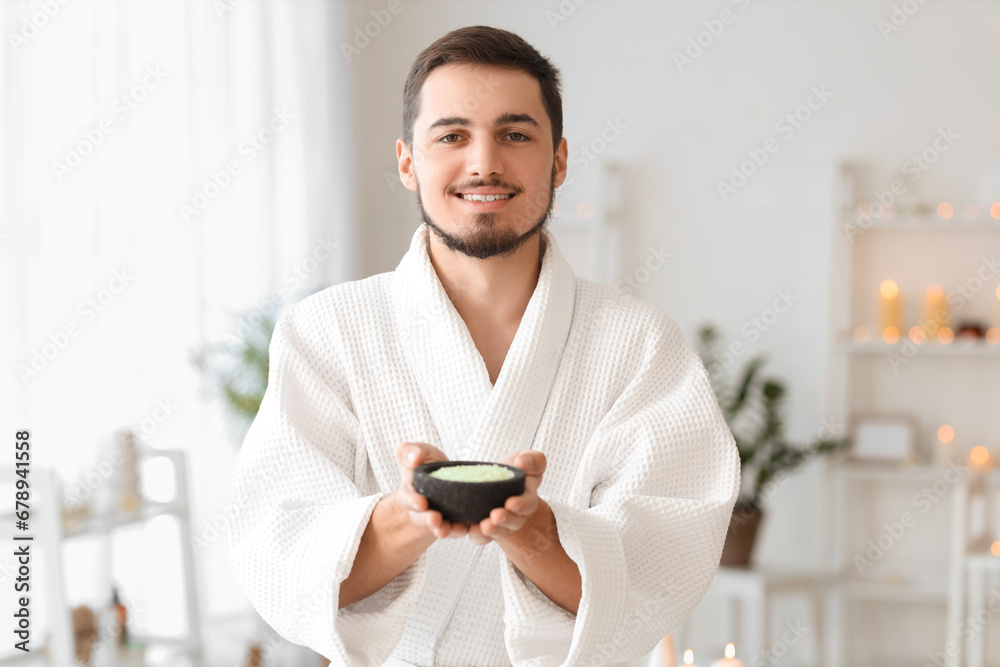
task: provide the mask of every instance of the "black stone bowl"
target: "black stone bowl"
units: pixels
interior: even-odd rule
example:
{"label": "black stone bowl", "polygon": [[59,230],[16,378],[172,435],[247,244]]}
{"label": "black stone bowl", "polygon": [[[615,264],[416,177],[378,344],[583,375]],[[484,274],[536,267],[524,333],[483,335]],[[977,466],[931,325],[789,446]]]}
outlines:
{"label": "black stone bowl", "polygon": [[[524,494],[525,474],[523,470],[506,464],[477,461],[447,461],[422,464],[413,470],[413,485],[416,491],[428,499],[429,508],[440,512],[444,520],[455,523],[478,523],[489,516],[491,510],[497,507],[503,507],[507,498]],[[439,479],[429,476],[431,472],[443,467],[457,465],[496,465],[507,468],[514,472],[514,477],[504,480],[484,482],[463,482]]]}

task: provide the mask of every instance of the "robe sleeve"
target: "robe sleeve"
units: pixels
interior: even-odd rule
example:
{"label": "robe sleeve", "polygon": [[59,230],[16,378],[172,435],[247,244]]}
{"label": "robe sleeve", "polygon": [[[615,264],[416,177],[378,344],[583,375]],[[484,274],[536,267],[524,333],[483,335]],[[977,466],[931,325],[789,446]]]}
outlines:
{"label": "robe sleeve", "polygon": [[374,595],[339,610],[339,587],[349,574],[363,534],[376,502],[389,493],[361,494],[356,482],[366,472],[368,463],[360,423],[350,409],[345,380],[341,373],[327,370],[338,366],[335,346],[323,342],[317,323],[293,309],[280,318],[270,342],[268,384],[258,413],[242,445],[235,482],[231,491],[235,517],[227,534],[232,571],[255,609],[273,629],[290,642],[307,646],[338,664],[383,665],[400,639],[412,607],[426,579],[426,552]]}
{"label": "robe sleeve", "polygon": [[641,658],[688,617],[710,586],[718,567],[729,521],[740,487],[740,463],[735,441],[722,415],[703,364],[670,319],[646,344],[641,368],[601,422],[590,443],[612,461],[592,487],[589,508],[576,507],[545,495],[543,481],[538,494],[552,507],[559,543],[580,569],[583,593],[576,616],[555,604],[505,557],[501,576],[505,606],[505,641],[514,666],[599,665]]}

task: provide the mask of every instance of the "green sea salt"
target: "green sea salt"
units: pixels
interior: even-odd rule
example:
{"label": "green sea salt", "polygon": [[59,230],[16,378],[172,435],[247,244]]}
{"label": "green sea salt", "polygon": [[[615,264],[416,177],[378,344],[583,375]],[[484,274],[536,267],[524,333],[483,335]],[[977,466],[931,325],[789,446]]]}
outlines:
{"label": "green sea salt", "polygon": [[484,482],[504,480],[514,477],[514,472],[502,466],[492,464],[490,465],[468,465],[446,466],[433,471],[428,475],[438,479],[465,482]]}

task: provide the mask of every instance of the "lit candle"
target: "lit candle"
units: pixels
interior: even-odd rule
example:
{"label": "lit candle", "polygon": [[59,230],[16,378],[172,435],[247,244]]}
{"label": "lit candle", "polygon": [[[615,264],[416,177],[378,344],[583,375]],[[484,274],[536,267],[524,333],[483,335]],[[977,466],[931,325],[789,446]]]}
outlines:
{"label": "lit candle", "polygon": [[991,467],[990,454],[986,447],[980,445],[973,448],[970,453],[970,462],[972,467],[978,470],[984,470]]}
{"label": "lit candle", "polygon": [[697,667],[693,662],[693,651],[689,649],[685,651],[683,661],[684,659],[684,665],[693,667]]}
{"label": "lit candle", "polygon": [[939,329],[949,326],[948,302],[943,289],[938,284],[932,284],[925,290],[922,306],[922,322],[928,337],[933,338],[937,336]]}
{"label": "lit candle", "polygon": [[882,282],[880,289],[881,294],[880,305],[880,328],[884,341],[891,343],[896,342],[902,329],[902,299],[897,285],[894,280],[887,279]]}
{"label": "lit candle", "polygon": [[662,639],[660,644],[662,661],[662,667],[676,667],[676,656],[673,638],[673,633],[667,635]]}
{"label": "lit candle", "polygon": [[998,285],[996,289],[997,303],[995,324],[995,328],[1000,329],[1000,285]]}
{"label": "lit candle", "polygon": [[744,663],[735,658],[735,649],[733,644],[729,643],[726,647],[725,652],[726,657],[713,663],[712,667],[745,667]]}

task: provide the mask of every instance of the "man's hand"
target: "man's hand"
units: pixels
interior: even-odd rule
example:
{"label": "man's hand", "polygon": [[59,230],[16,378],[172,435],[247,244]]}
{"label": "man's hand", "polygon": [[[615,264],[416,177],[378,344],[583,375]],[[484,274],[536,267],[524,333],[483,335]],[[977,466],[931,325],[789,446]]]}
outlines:
{"label": "man's hand", "polygon": [[425,443],[404,442],[399,445],[396,454],[400,477],[400,485],[391,497],[401,506],[409,511],[411,521],[415,524],[426,528],[440,539],[451,537],[458,538],[465,536],[469,528],[469,524],[453,523],[444,520],[438,511],[429,509],[428,501],[426,497],[416,492],[412,484],[413,469],[424,463],[442,461],[448,461],[447,456],[437,448]]}
{"label": "man's hand", "polygon": [[546,466],[546,459],[544,453],[528,450],[511,454],[504,458],[501,463],[515,466],[525,471],[526,475],[524,494],[507,498],[503,507],[494,508],[489,516],[478,524],[471,524],[468,528],[469,540],[477,545],[484,545],[494,540],[500,542],[511,536],[528,524],[541,505],[541,501],[537,494]]}

